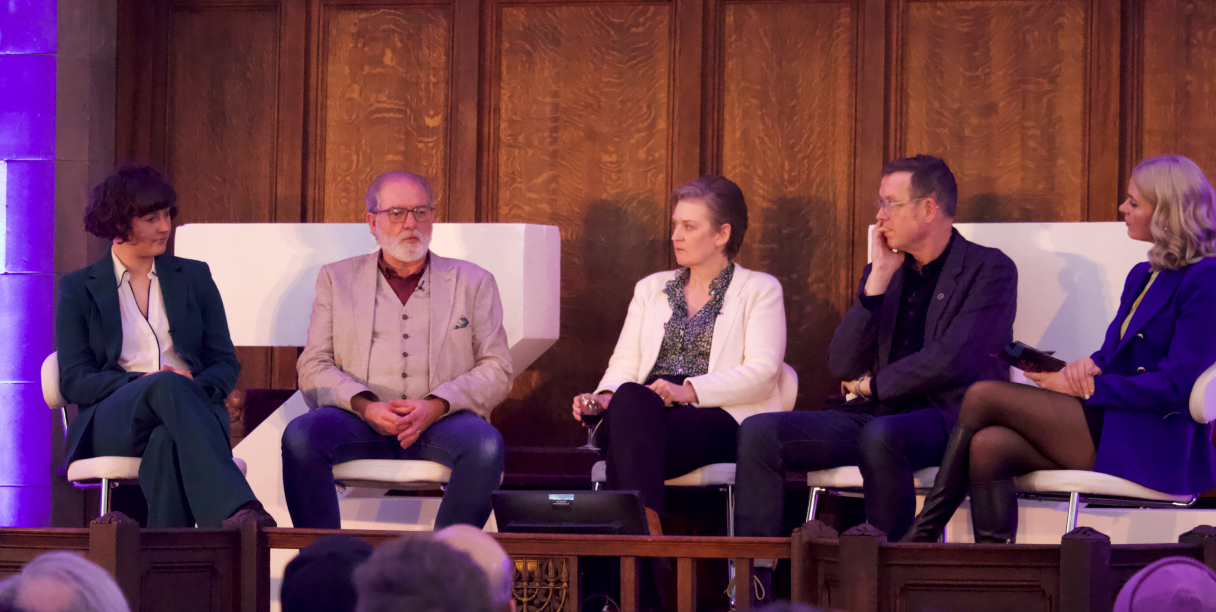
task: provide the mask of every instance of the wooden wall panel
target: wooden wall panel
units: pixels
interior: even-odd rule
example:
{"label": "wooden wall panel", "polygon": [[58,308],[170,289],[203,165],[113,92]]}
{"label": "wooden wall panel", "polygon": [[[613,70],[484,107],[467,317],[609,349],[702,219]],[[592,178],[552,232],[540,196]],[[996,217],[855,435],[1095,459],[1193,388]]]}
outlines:
{"label": "wooden wall panel", "polygon": [[958,221],[1079,221],[1087,218],[1084,183],[1086,5],[1078,1],[918,2],[907,4],[897,73],[896,157],[924,153],[940,156],[952,167],[960,186]]}
{"label": "wooden wall panel", "polygon": [[854,16],[851,4],[757,3],[725,6],[722,141],[722,172],[741,186],[749,203],[749,227],[739,260],[742,265],[775,275],[783,284],[787,314],[788,344],[786,360],[800,373],[801,408],[811,407],[839,386],[826,371],[826,352],[832,333],[851,297],[850,248],[851,244],[854,92],[853,82]]}
{"label": "wooden wall panel", "polygon": [[447,192],[451,21],[450,6],[410,6],[374,9],[322,6],[320,60],[315,69],[320,81],[316,98],[319,107],[316,170],[320,183],[316,192],[321,194],[313,220],[328,222],[361,222],[364,218],[366,190],[373,177],[388,170],[408,170],[426,176],[436,190],[441,219],[445,219],[444,196]]}
{"label": "wooden wall panel", "polygon": [[[181,201],[179,223],[210,222],[267,222],[273,219],[273,205],[277,95],[278,11],[272,8],[239,10],[180,9],[173,12],[169,71],[168,76],[165,168],[172,179]],[[198,53],[199,49],[209,49],[207,54]]]}
{"label": "wooden wall panel", "polygon": [[1216,179],[1216,3],[1196,0],[1145,0],[1143,7],[1142,81],[1139,85],[1143,113],[1140,119],[1141,132],[1135,143],[1132,165],[1147,157],[1168,154],[1186,155],[1196,162],[1211,179]]}
{"label": "wooden wall panel", "polygon": [[593,391],[615,344],[636,280],[669,266],[669,212],[665,202],[669,173],[669,98],[671,51],[670,6],[601,5],[502,7],[497,104],[494,207],[497,221],[557,225],[562,233],[561,339],[522,376],[511,399],[493,415],[509,444],[577,445],[584,434],[565,408],[576,393]]}

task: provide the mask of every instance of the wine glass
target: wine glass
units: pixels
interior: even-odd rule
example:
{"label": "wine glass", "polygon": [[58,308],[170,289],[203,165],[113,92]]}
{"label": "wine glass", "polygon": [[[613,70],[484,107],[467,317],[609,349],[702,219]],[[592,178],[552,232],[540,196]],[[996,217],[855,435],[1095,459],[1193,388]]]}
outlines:
{"label": "wine glass", "polygon": [[601,422],[606,408],[593,394],[582,394],[577,397],[577,403],[580,416],[583,422],[588,428],[588,441],[586,445],[580,447],[578,449],[596,451],[602,450],[595,443],[595,435]]}

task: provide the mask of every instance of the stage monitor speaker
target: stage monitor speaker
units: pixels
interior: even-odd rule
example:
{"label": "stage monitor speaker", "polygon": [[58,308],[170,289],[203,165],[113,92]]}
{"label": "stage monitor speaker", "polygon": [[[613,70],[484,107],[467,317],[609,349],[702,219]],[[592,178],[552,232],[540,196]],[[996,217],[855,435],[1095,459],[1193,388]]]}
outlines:
{"label": "stage monitor speaker", "polygon": [[499,532],[506,533],[595,534],[606,535],[649,535],[644,508],[637,491],[499,491],[492,494],[493,507]]}

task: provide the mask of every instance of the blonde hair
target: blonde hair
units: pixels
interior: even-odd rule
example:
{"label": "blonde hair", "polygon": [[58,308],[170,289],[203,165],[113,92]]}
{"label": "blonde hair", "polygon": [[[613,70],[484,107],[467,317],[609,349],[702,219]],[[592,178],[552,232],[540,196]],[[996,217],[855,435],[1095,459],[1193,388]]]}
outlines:
{"label": "blonde hair", "polygon": [[1132,180],[1145,200],[1154,206],[1150,227],[1154,245],[1149,252],[1149,261],[1154,271],[1179,269],[1216,254],[1216,192],[1201,169],[1191,159],[1178,155],[1166,155],[1143,160],[1133,171]]}

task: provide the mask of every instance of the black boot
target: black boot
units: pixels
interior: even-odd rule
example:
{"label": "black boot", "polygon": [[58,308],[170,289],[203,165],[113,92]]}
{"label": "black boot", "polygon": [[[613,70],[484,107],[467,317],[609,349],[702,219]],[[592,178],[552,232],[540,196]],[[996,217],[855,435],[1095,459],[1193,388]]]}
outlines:
{"label": "black boot", "polygon": [[976,543],[1015,543],[1018,520],[1016,490],[1012,479],[972,484],[970,490],[972,524]]}
{"label": "black boot", "polygon": [[937,542],[950,518],[966,496],[969,483],[969,449],[971,440],[977,431],[958,422],[951,434],[933,487],[927,496],[921,511],[916,517],[908,532],[900,541],[904,542]]}

